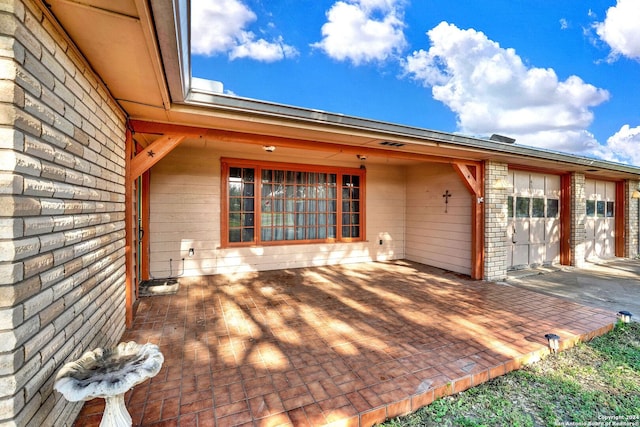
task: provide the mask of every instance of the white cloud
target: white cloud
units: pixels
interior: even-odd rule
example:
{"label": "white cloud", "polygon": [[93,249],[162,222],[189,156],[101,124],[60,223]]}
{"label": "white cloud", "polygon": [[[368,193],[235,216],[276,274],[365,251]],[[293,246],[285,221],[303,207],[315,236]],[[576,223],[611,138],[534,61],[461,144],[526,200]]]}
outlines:
{"label": "white cloud", "polygon": [[640,126],[632,128],[626,123],[621,129],[612,136],[608,138],[606,146],[601,146],[597,152],[598,157],[606,160],[635,165],[640,165],[640,150],[637,148],[640,147]]}
{"label": "white cloud", "polygon": [[561,18],[559,21],[561,30],[564,30],[569,28],[569,23],[565,18]]}
{"label": "white cloud", "polygon": [[191,54],[210,56],[218,54],[228,54],[230,59],[249,58],[260,61],[271,62],[298,55],[295,48],[284,43],[281,36],[270,42],[262,38],[258,39],[254,33],[245,29],[249,24],[257,20],[257,15],[239,0],[198,0],[191,3]]}
{"label": "white cloud", "polygon": [[618,0],[617,5],[612,7],[607,10],[606,17],[603,22],[595,24],[596,32],[601,39],[609,45],[612,50],[610,58],[614,60],[617,56],[622,55],[633,59],[640,60],[640,1],[636,0]]}
{"label": "white cloud", "polygon": [[499,133],[516,138],[518,143],[574,153],[591,154],[598,144],[587,130],[593,119],[592,108],[609,99],[608,92],[586,83],[577,76],[572,76],[561,82],[553,69],[527,67],[513,49],[503,48],[484,34],[473,29],[461,30],[454,25],[443,22],[427,33],[431,41],[431,49],[416,51],[402,62],[406,75],[432,89],[433,98],[442,102],[457,114],[459,131],[480,136]]}
{"label": "white cloud", "polygon": [[335,2],[327,13],[328,21],[322,27],[323,39],[319,42],[312,44],[312,47],[321,49],[330,57],[340,61],[350,61],[356,65],[369,62],[383,61],[400,53],[407,43],[403,32],[404,24],[401,3],[397,0],[349,0]]}

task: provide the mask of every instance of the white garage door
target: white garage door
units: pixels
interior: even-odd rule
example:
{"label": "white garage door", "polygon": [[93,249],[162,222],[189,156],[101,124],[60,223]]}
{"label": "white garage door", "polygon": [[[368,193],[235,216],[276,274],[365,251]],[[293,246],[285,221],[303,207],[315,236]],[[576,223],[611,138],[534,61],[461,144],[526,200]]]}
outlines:
{"label": "white garage door", "polygon": [[615,256],[615,218],[616,186],[614,182],[601,181],[589,179],[585,179],[586,215],[585,224],[586,232],[585,259],[611,258]]}
{"label": "white garage door", "polygon": [[508,199],[508,256],[509,268],[520,268],[531,266],[559,263],[560,258],[560,176],[521,171],[509,171],[509,179],[514,188]]}

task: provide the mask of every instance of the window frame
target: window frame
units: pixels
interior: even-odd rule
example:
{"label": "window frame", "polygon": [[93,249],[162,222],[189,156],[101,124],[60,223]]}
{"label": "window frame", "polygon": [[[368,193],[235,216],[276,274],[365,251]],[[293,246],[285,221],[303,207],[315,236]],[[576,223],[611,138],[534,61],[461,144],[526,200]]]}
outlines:
{"label": "window frame", "polygon": [[[220,209],[221,233],[221,248],[281,246],[301,244],[348,243],[366,241],[366,169],[360,168],[331,166],[241,159],[235,158],[220,158],[221,170],[221,205]],[[337,187],[336,203],[336,238],[329,237],[318,239],[292,240],[276,240],[262,241],[261,228],[262,220],[261,216],[262,198],[262,169],[280,170],[298,172],[336,174]],[[229,214],[230,210],[229,183],[230,168],[254,168],[254,180],[254,240],[250,242],[230,242],[229,237]],[[360,233],[359,237],[342,237],[342,183],[343,175],[357,175],[360,179],[359,195],[360,221],[359,227]]]}

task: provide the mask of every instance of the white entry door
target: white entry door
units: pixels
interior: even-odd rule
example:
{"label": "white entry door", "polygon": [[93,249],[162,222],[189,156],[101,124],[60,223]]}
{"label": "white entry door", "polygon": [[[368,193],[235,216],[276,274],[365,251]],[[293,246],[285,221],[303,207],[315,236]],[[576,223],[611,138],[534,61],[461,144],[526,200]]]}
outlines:
{"label": "white entry door", "polygon": [[509,171],[509,179],[514,188],[508,199],[508,227],[507,231],[509,268],[523,268],[528,266],[543,265],[559,263],[560,251],[560,176],[521,171]]}
{"label": "white entry door", "polygon": [[585,259],[602,259],[610,258],[615,256],[615,216],[616,186],[614,182],[585,179],[586,217],[585,222],[586,234]]}

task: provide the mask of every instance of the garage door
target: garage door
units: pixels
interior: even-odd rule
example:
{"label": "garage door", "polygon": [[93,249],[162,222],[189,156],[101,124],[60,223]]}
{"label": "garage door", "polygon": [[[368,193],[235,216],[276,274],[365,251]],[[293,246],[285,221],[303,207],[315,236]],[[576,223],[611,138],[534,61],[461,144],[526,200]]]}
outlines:
{"label": "garage door", "polygon": [[615,256],[615,217],[616,185],[614,182],[602,181],[590,179],[585,179],[586,217],[585,222],[586,234],[585,259],[603,259],[610,258]]}
{"label": "garage door", "polygon": [[539,265],[559,263],[560,249],[560,176],[521,171],[510,171],[508,176],[513,187],[512,193],[508,199],[508,261],[510,269]]}

